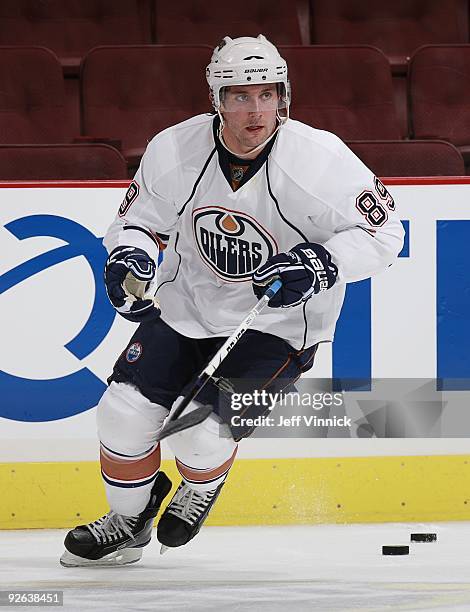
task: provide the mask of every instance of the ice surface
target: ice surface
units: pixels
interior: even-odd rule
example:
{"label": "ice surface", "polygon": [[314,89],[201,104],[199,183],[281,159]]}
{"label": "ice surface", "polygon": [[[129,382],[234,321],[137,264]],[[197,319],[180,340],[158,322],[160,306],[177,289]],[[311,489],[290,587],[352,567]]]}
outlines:
{"label": "ice surface", "polygon": [[[155,539],[145,548],[142,560],[134,565],[117,568],[62,568],[58,563],[65,531],[42,530],[0,531],[0,589],[64,590],[64,610],[77,611],[87,610],[128,611],[140,610],[237,612],[248,610],[256,612],[325,611],[397,611],[402,610],[447,611],[470,611],[470,523],[415,524],[403,524],[206,528],[187,546],[169,551],[162,557]],[[438,532],[437,543],[410,543],[410,556],[385,557],[381,553],[382,544],[408,544],[411,532]]]}

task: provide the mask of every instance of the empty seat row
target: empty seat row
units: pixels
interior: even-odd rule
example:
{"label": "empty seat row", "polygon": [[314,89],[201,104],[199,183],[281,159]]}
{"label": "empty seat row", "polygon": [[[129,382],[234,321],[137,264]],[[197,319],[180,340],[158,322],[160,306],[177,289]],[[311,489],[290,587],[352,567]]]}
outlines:
{"label": "empty seat row", "polygon": [[39,145],[0,145],[0,181],[63,180],[124,180],[128,178],[126,159],[113,147],[103,144],[59,144]]}
{"label": "empty seat row", "polygon": [[417,48],[424,45],[441,43],[446,44],[469,42],[469,0],[312,0],[312,26],[311,41],[320,44],[368,44],[380,48],[387,56],[396,72],[402,72],[405,68],[408,59]]}
{"label": "empty seat row", "polygon": [[[157,132],[192,115],[211,111],[204,75],[211,49],[205,46],[148,45],[144,46],[112,46],[95,48],[85,57],[81,67],[81,136],[119,146],[131,166],[136,166],[148,140]],[[373,47],[285,46],[279,49],[288,62],[293,92],[292,117],[322,129],[333,131],[345,140],[398,140],[400,133],[394,107],[390,72],[383,54]],[[5,85],[0,91],[0,144],[70,143],[79,136],[70,126],[60,65],[51,51],[41,48],[2,47],[0,51],[0,81]],[[469,166],[470,160],[470,45],[436,46],[422,47],[413,57],[410,64],[409,85],[412,137],[416,139],[445,139],[459,147]]]}
{"label": "empty seat row", "polygon": [[408,177],[431,176],[460,176],[465,175],[465,164],[461,153],[455,146],[448,142],[437,140],[409,140],[405,141],[347,141],[347,144],[356,155],[379,177]]}
{"label": "empty seat row", "polygon": [[[204,74],[210,51],[207,46],[148,46],[97,47],[84,58],[81,74],[82,135],[120,139],[127,156],[135,149],[141,150],[155,133],[194,114],[208,112],[210,107]],[[279,48],[288,63],[293,92],[292,116],[318,127],[336,132],[342,139],[399,139],[390,75],[383,54],[372,47],[287,46]],[[48,49],[5,47],[0,49],[0,79],[4,86],[0,91],[0,142],[69,142],[75,135],[68,127],[60,68],[53,54]],[[410,107],[412,112],[412,137],[417,138],[443,138],[463,147],[470,143],[470,107],[468,103],[470,87],[470,45],[425,46],[412,57],[409,78]]]}
{"label": "empty seat row", "polygon": [[273,2],[269,0],[238,0],[235,11],[232,5],[223,3],[218,0],[179,0],[175,2],[160,0],[40,0],[1,0],[0,5],[0,45],[33,45],[44,46],[54,51],[59,58],[66,74],[77,74],[81,58],[92,48],[99,45],[160,43],[165,44],[208,44],[213,47],[226,35],[238,36],[242,35],[255,36],[262,32],[279,44],[309,44],[309,0],[293,0],[289,3]]}
{"label": "empty seat row", "polygon": [[270,0],[237,0],[236,5],[215,0],[179,0],[175,2],[159,0],[3,0],[0,4],[0,45],[38,45],[50,48],[58,55],[65,70],[76,72],[81,58],[94,46],[112,44],[207,44],[214,46],[225,35],[235,36],[265,34],[277,44],[369,44],[382,49],[397,70],[402,69],[411,53],[422,44],[469,43],[469,0],[325,0],[293,0],[289,2],[274,2]]}
{"label": "empty seat row", "polygon": [[[58,145],[0,145],[0,181],[73,180],[106,180],[115,179],[122,180],[128,177],[126,161],[116,149],[104,144],[60,144]],[[448,142],[433,140],[425,141],[351,141],[346,143],[352,150],[379,177],[429,176],[460,176],[465,174],[464,160],[458,149]]]}

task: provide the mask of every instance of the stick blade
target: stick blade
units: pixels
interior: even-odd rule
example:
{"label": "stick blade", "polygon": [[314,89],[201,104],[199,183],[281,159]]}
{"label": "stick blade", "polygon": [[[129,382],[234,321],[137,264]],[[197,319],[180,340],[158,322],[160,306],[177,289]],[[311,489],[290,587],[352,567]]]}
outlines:
{"label": "stick blade", "polygon": [[208,418],[212,411],[212,406],[201,406],[193,411],[174,420],[168,422],[163,428],[157,438],[159,441],[169,436],[197,425]]}

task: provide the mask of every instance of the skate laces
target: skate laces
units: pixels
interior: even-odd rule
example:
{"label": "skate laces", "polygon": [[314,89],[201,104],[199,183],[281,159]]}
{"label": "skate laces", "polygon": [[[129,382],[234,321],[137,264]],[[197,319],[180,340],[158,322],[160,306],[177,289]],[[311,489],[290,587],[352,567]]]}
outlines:
{"label": "skate laces", "polygon": [[205,491],[200,492],[190,488],[185,483],[181,483],[173,499],[166,510],[192,525],[197,522],[200,517],[207,508],[212,500],[217,490]]}
{"label": "skate laces", "polygon": [[103,543],[115,541],[122,539],[126,536],[134,539],[134,535],[132,530],[138,519],[138,517],[126,517],[111,511],[106,515],[86,526],[98,543]]}

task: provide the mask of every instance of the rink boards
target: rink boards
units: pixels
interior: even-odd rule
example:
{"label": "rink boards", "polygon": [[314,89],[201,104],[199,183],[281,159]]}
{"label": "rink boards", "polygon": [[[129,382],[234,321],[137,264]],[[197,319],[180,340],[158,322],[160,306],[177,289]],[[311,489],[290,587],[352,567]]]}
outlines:
{"label": "rink boards", "polygon": [[[99,477],[93,409],[103,391],[112,364],[125,345],[135,326],[117,317],[107,303],[101,280],[104,251],[100,240],[125,193],[126,183],[99,183],[1,184],[0,189],[0,312],[2,347],[0,354],[0,478],[4,498],[0,508],[0,527],[63,527],[96,517],[106,506]],[[396,200],[408,236],[398,263],[376,278],[349,286],[334,345],[321,346],[313,375],[328,378],[407,378],[440,379],[451,392],[462,392],[470,379],[470,283],[468,271],[468,246],[470,242],[470,181],[466,179],[393,180],[385,181]],[[346,438],[310,439],[251,439],[243,442],[228,485],[210,520],[215,525],[470,519],[468,483],[470,460],[465,428],[460,437],[438,439],[430,433],[423,439],[393,439],[361,438],[353,429]],[[165,460],[165,469],[177,479],[171,460]]]}

